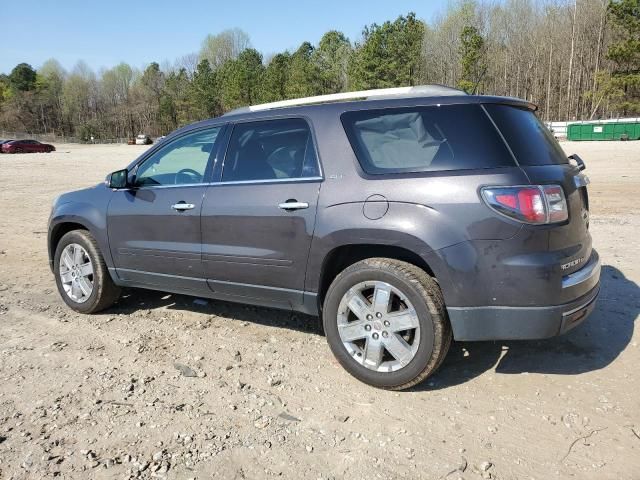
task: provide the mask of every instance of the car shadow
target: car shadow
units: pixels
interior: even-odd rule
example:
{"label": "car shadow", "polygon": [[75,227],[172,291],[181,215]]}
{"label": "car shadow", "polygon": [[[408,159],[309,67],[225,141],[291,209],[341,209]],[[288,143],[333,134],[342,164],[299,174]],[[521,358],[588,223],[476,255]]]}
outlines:
{"label": "car shadow", "polygon": [[[601,275],[601,290],[596,308],[589,318],[581,325],[564,335],[549,339],[529,341],[453,342],[447,356],[438,371],[426,381],[414,387],[411,391],[437,390],[464,383],[490,370],[494,370],[496,374],[512,374],[535,373],[566,375],[575,375],[604,368],[616,359],[632,339],[635,321],[640,311],[640,289],[636,283],[626,278],[622,272],[613,266],[604,266]],[[102,314],[130,314],[141,310],[165,308],[171,310],[195,312],[272,327],[289,329],[323,336],[319,318],[299,313],[222,301],[196,298],[188,296],[141,289],[126,289],[117,303]]]}
{"label": "car shadow", "polygon": [[150,310],[163,309],[200,313],[211,316],[222,317],[234,321],[249,322],[266,326],[290,329],[301,332],[322,335],[318,318],[301,313],[223,301],[143,289],[127,288],[123,292],[116,305],[100,313],[104,315],[122,314],[127,315],[143,310]]}
{"label": "car shadow", "polygon": [[435,390],[445,388],[463,383],[493,369],[496,374],[512,374],[535,373],[562,375],[575,375],[604,368],[615,360],[631,341],[634,329],[634,323],[640,312],[640,288],[614,266],[603,266],[601,277],[601,289],[596,308],[584,323],[564,335],[543,340],[527,341],[463,342],[453,342],[448,355],[440,368],[429,380],[415,387],[414,391]]}

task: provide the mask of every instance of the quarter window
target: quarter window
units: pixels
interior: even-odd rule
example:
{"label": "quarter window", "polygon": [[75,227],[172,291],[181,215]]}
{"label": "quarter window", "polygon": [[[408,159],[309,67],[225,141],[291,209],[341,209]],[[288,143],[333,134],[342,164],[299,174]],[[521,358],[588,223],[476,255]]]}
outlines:
{"label": "quarter window", "polygon": [[513,152],[519,164],[525,166],[544,165],[567,164],[568,160],[566,155],[548,128],[538,119],[534,112],[527,109],[498,104],[486,105],[487,110],[500,130]]}
{"label": "quarter window", "polygon": [[479,105],[463,104],[422,107],[400,108],[348,112],[342,115],[342,121],[351,144],[364,171],[370,174],[377,174],[491,168],[516,165],[502,140],[488,117]]}
{"label": "quarter window", "polygon": [[209,158],[221,127],[216,127],[206,130],[202,130],[180,137],[169,143],[144,161],[139,167],[136,174],[136,186],[143,186],[181,185],[203,183]]}
{"label": "quarter window", "polygon": [[314,177],[319,176],[319,168],[312,137],[309,127],[306,121],[302,119],[281,119],[237,124],[233,131],[225,160],[222,181],[248,181],[290,179]]}

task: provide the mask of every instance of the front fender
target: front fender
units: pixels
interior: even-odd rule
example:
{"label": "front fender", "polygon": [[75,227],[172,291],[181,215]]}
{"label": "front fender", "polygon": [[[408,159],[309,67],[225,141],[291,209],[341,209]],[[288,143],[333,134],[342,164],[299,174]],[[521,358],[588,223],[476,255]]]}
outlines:
{"label": "front fender", "polygon": [[56,244],[61,232],[67,229],[68,224],[77,224],[88,230],[96,240],[105,261],[108,267],[113,267],[113,262],[110,251],[107,230],[107,211],[111,190],[99,186],[94,188],[63,195],[54,205],[51,214],[49,221],[47,245],[50,265],[53,269],[53,257]]}

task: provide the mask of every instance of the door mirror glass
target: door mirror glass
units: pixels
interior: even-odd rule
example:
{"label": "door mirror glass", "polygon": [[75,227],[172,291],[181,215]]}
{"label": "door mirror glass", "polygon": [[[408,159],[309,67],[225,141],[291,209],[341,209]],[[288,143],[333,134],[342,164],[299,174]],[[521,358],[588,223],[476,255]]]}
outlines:
{"label": "door mirror glass", "polygon": [[128,169],[123,169],[114,172],[110,174],[109,183],[109,187],[119,189],[128,187],[127,177],[128,178]]}

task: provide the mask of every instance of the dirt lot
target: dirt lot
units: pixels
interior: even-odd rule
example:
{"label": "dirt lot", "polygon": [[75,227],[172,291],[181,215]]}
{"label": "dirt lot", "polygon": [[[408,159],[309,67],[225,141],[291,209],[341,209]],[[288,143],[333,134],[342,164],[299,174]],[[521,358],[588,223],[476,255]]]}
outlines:
{"label": "dirt lot", "polygon": [[194,298],[142,291],[127,291],[116,307],[95,316],[78,315],[67,309],[59,298],[46,260],[46,230],[51,201],[61,192],[94,184],[141,153],[145,147],[59,145],[56,154],[0,155],[0,455],[0,478],[174,478],[374,478],[623,479],[640,478],[640,399],[638,395],[639,333],[633,329],[640,311],[640,214],[640,142],[564,144],[568,152],[578,152],[586,161],[591,179],[592,233],[604,263],[603,288],[596,312],[585,324],[564,337],[537,342],[454,343],[441,371],[414,391],[397,393],[375,390],[354,380],[337,365],[311,317],[220,302],[194,302]]}

